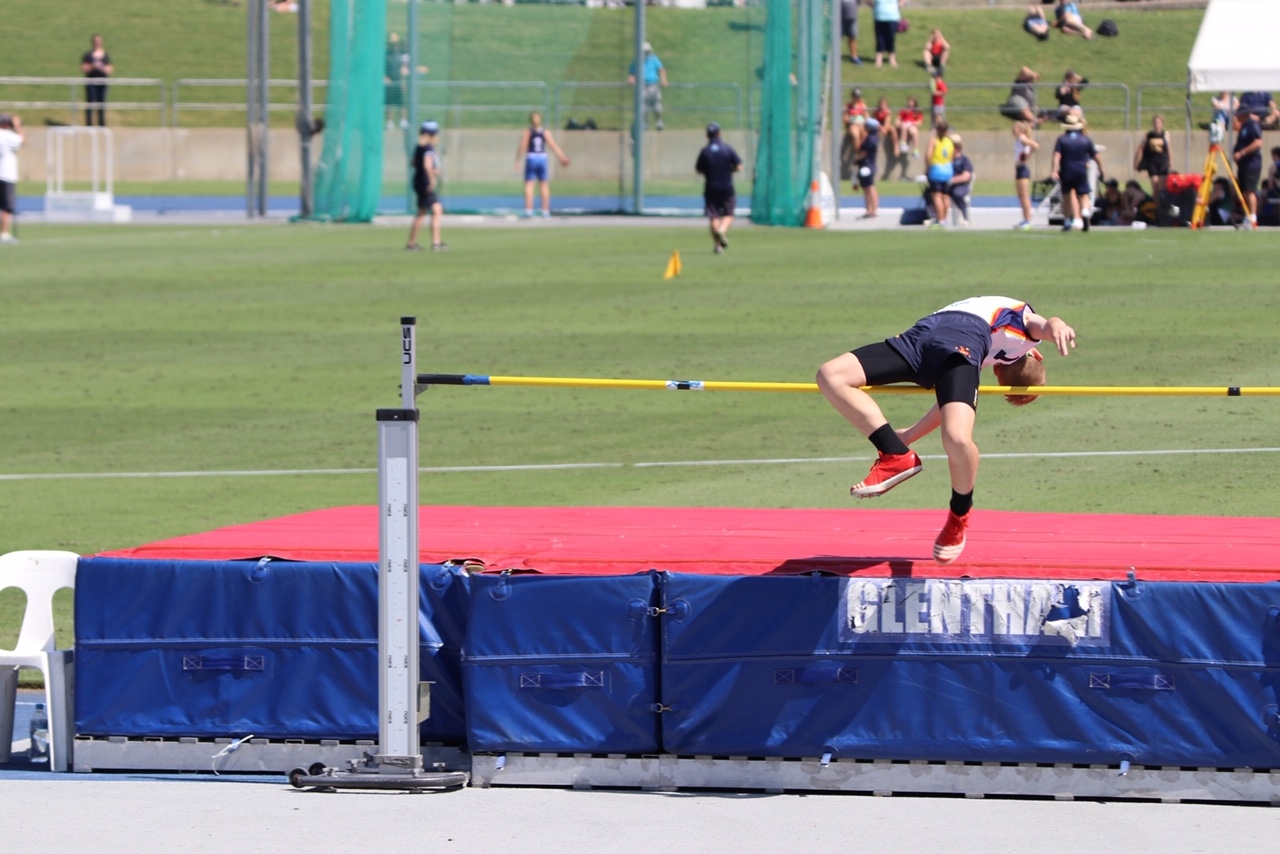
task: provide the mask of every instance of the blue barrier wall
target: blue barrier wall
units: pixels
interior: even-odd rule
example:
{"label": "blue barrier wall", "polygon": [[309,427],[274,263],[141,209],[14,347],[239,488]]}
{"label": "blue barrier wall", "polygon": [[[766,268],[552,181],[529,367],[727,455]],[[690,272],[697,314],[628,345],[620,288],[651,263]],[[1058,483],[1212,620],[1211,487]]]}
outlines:
{"label": "blue barrier wall", "polygon": [[652,614],[658,595],[657,574],[610,577],[481,576],[473,578],[470,625],[464,648],[464,679],[468,717],[468,744],[473,751],[653,753],[660,749],[659,716],[653,707],[657,699],[658,622]]}
{"label": "blue barrier wall", "polygon": [[[658,572],[614,577],[467,575],[454,567],[422,566],[422,678],[435,682],[424,741],[464,741],[472,751],[553,752],[871,758],[1064,763],[1280,768],[1280,586],[1258,584],[1061,582],[1033,580],[701,576]],[[216,736],[253,734],[275,738],[376,738],[376,571],[368,564],[138,561],[100,558],[82,560],[77,582],[77,731],[87,735]]]}
{"label": "blue barrier wall", "polygon": [[[76,661],[75,724],[77,733],[91,735],[219,737],[253,734],[263,738],[377,739],[377,573],[375,564],[172,561],[88,558],[79,561],[75,599]],[[424,740],[461,742],[465,737],[461,695],[460,647],[466,624],[469,577],[454,567],[422,566],[420,677],[433,682],[432,716],[420,729]]]}

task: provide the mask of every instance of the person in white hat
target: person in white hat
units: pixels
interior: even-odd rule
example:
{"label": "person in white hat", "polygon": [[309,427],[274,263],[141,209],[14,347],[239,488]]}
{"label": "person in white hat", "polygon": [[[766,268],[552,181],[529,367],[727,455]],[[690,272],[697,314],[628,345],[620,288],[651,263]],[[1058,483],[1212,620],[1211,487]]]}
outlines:
{"label": "person in white hat", "polygon": [[1078,229],[1087,231],[1091,191],[1088,167],[1090,159],[1097,163],[1099,180],[1103,178],[1103,168],[1099,153],[1093,142],[1085,133],[1085,123],[1076,113],[1068,113],[1063,120],[1064,134],[1059,137],[1053,150],[1053,166],[1051,178],[1059,183],[1061,189],[1064,222],[1063,231]]}
{"label": "person in white hat", "polygon": [[[645,124],[647,128],[647,115],[650,110],[655,114],[656,128],[661,131],[664,127],[663,118],[662,89],[668,86],[668,78],[662,62],[657,56],[651,44],[647,41],[643,43],[642,73],[643,89],[643,104],[645,112]],[[628,83],[634,87],[636,81],[636,64],[633,60],[628,70]]]}

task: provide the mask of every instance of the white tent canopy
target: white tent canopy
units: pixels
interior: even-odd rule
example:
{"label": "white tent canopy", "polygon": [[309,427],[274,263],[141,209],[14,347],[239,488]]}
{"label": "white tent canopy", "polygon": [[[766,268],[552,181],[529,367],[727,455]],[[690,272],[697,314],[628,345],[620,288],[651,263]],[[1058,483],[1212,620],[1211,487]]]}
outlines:
{"label": "white tent canopy", "polygon": [[1189,60],[1189,88],[1191,92],[1252,91],[1280,90],[1280,51],[1277,47],[1277,39],[1280,35],[1280,0],[1210,0]]}

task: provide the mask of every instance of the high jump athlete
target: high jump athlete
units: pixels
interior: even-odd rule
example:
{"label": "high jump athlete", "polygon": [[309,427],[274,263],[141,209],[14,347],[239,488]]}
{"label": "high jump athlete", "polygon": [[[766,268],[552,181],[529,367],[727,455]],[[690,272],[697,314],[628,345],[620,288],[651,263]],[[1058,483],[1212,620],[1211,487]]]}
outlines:
{"label": "high jump athlete", "polygon": [[542,117],[538,111],[530,113],[530,127],[523,132],[516,153],[516,162],[518,168],[523,157],[524,179],[524,217],[533,216],[534,188],[535,181],[539,184],[542,204],[541,211],[543,217],[550,217],[550,194],[548,150],[554,152],[563,167],[568,167],[570,162],[547,129],[543,128]]}
{"label": "high jump athlete", "polygon": [[[964,550],[980,455],[973,438],[981,367],[992,365],[1001,384],[1015,386],[1044,385],[1043,359],[1034,346],[1043,341],[1051,342],[1064,357],[1075,347],[1075,331],[1060,318],[1043,318],[1024,302],[1005,297],[987,296],[966,299],[949,305],[924,318],[900,335],[847,352],[823,364],[815,377],[822,393],[838,412],[874,444],[879,454],[867,477],[849,490],[854,497],[868,498],[880,495],[922,470],[921,458],[908,446],[939,427],[948,462],[952,489],[948,518],[932,549],[936,563],[948,565]],[[872,396],[861,388],[906,381],[935,391],[936,403],[911,427],[894,431]],[[1009,403],[1020,406],[1035,400],[1035,395],[1008,395]]]}

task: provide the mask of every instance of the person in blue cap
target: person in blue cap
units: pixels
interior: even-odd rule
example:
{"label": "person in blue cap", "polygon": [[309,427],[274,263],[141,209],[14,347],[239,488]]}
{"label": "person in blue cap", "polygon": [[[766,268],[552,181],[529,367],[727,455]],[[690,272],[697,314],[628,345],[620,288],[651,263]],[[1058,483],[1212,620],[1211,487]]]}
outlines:
{"label": "person in blue cap", "polygon": [[700,152],[695,165],[696,171],[704,176],[704,208],[709,221],[715,254],[722,254],[728,246],[727,233],[733,222],[736,204],[733,174],[742,168],[742,162],[735,150],[721,139],[721,127],[713,121],[706,128],[708,143]]}
{"label": "person in blue cap", "polygon": [[423,121],[411,164],[413,171],[413,185],[417,202],[417,212],[412,224],[406,249],[412,251],[420,251],[422,247],[417,242],[418,233],[423,219],[430,212],[431,218],[432,251],[444,251],[448,246],[442,242],[440,230],[443,211],[438,192],[441,173],[438,156],[435,149],[435,141],[439,131],[439,124],[433,120]]}

